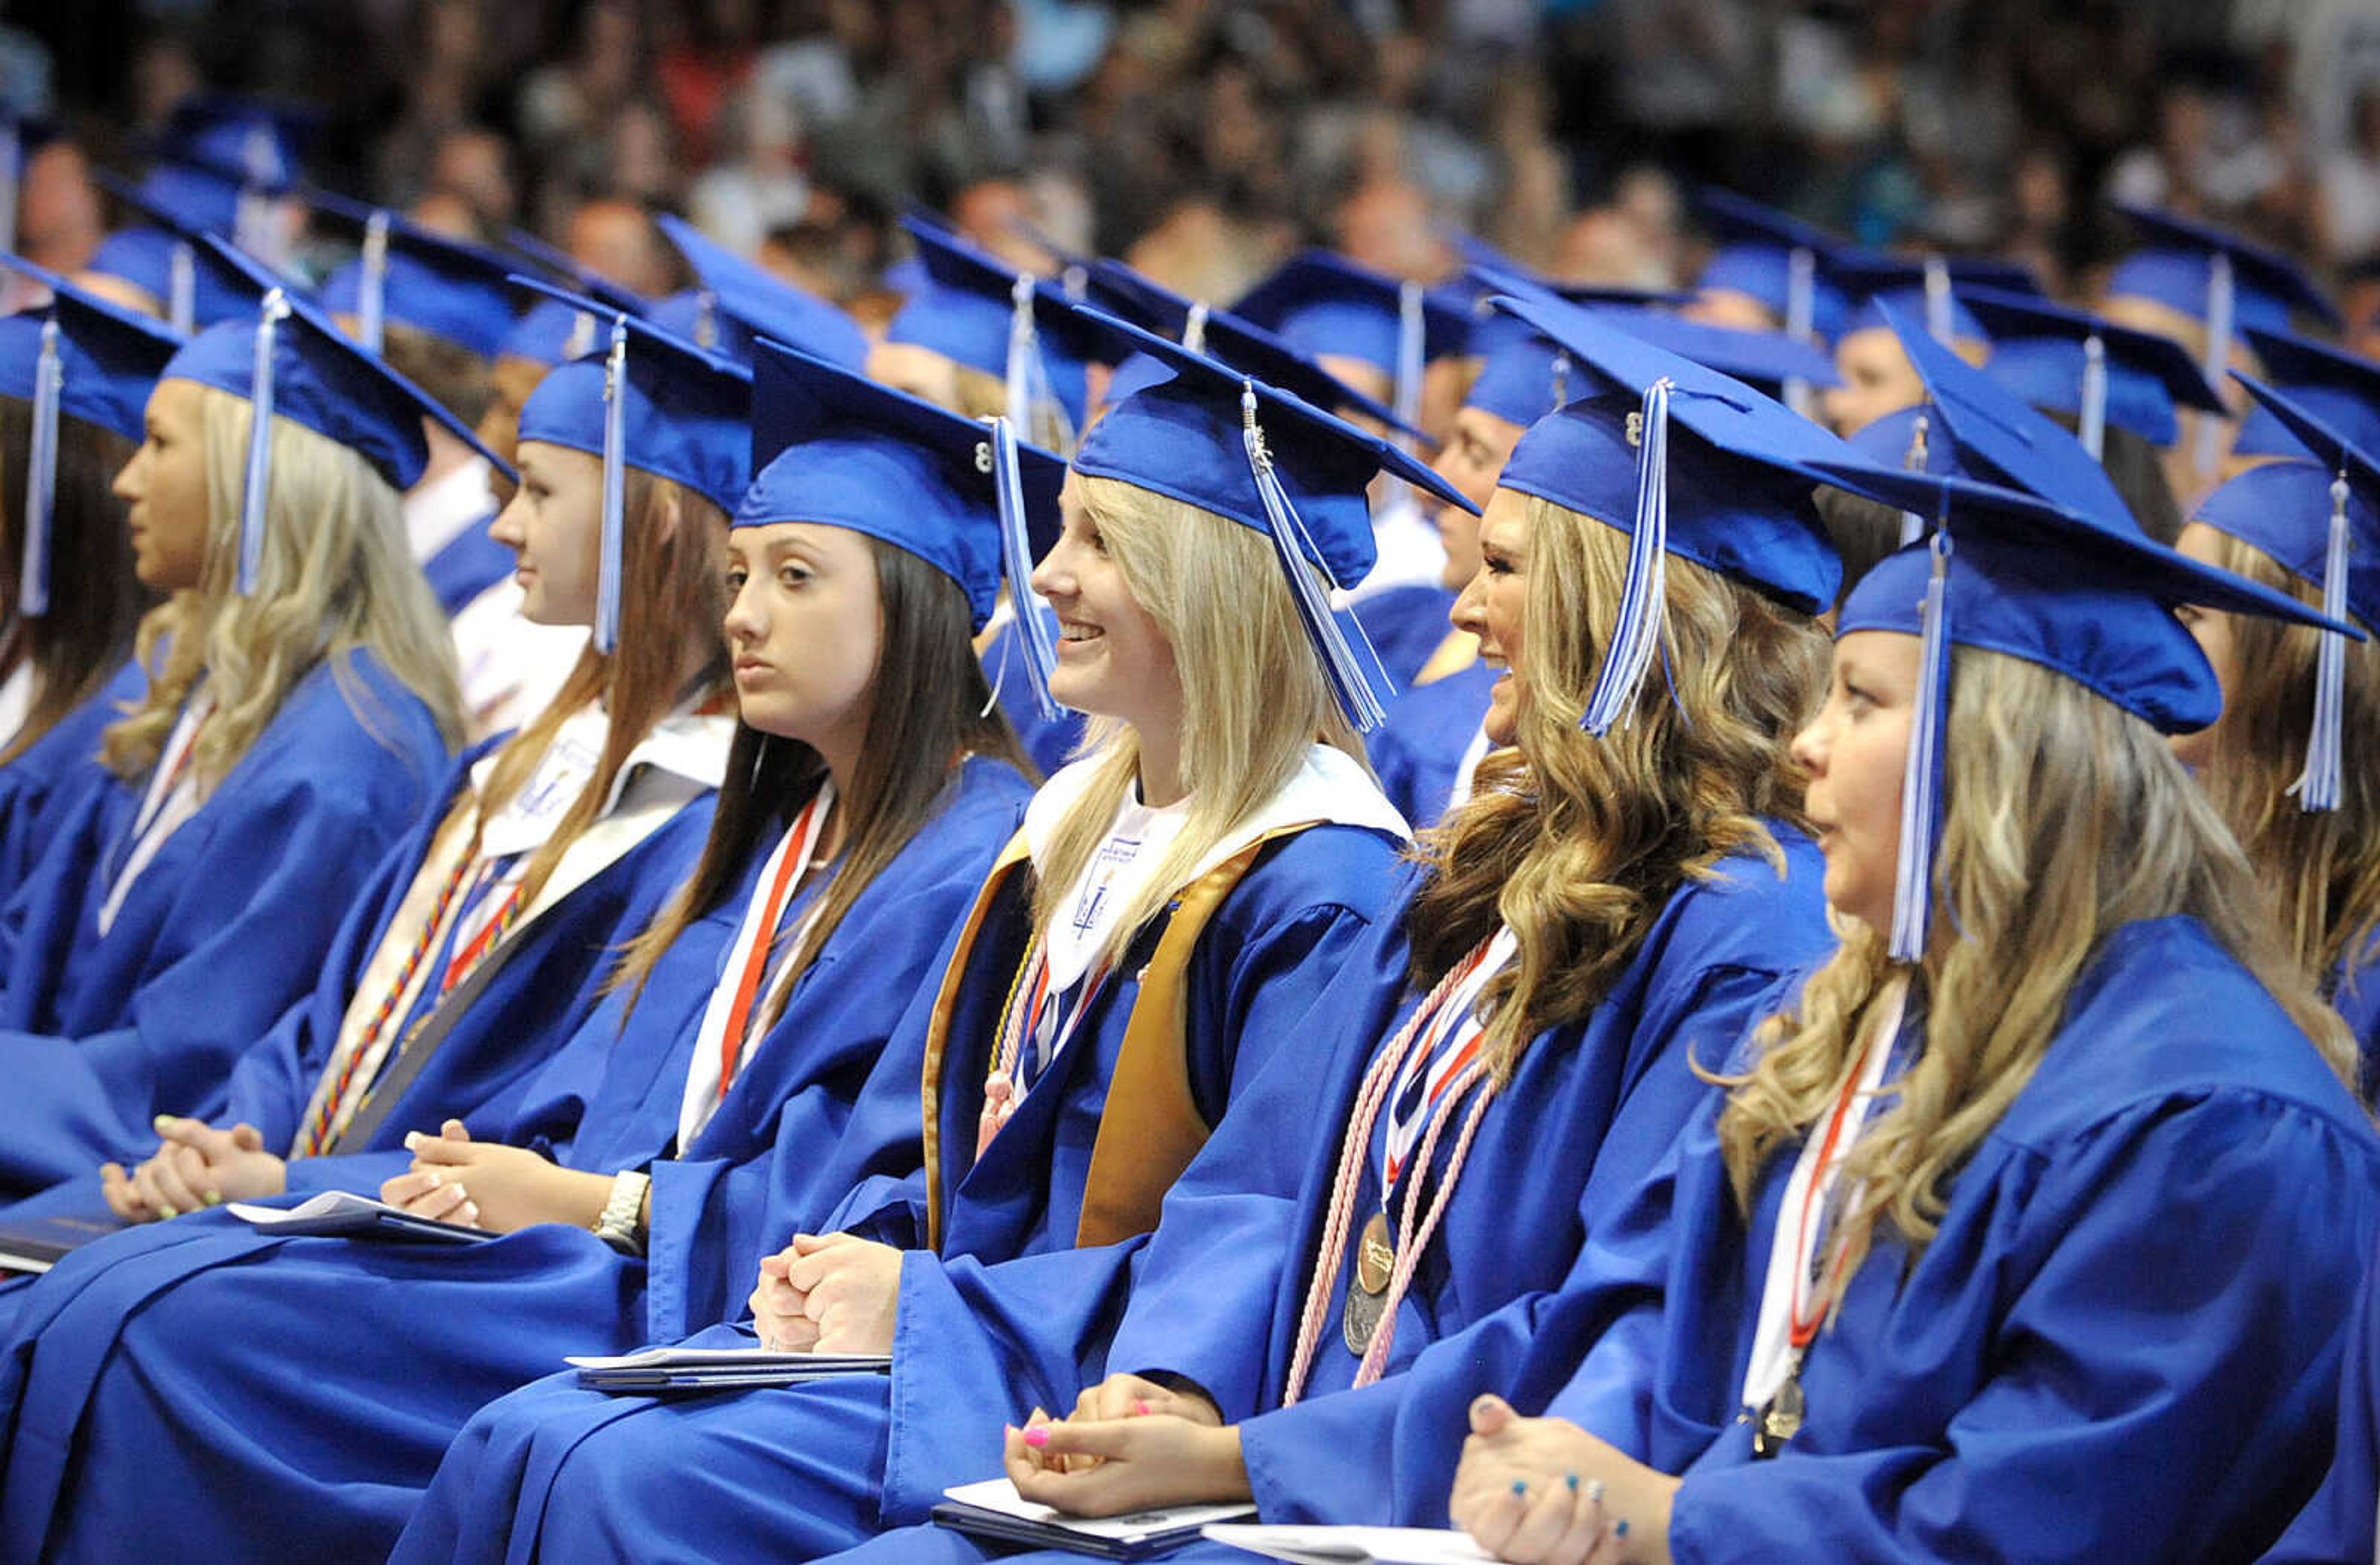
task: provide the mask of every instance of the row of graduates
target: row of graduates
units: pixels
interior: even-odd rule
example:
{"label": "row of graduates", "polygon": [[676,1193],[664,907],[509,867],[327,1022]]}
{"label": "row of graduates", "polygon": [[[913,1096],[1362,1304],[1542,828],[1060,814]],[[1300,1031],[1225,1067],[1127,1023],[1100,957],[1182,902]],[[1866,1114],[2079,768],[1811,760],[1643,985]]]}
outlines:
{"label": "row of graduates", "polygon": [[[816,1557],[975,1547],[911,1527],[947,1484],[998,1471],[1087,1511],[1247,1493],[1274,1519],[1443,1523],[1451,1513],[1512,1556],[1937,1551],[2239,1558],[2290,1514],[2326,1451],[2339,1334],[2371,1248],[2375,1144],[2340,1075],[2352,1048],[2209,801],[2157,732],[2208,728],[2222,710],[2215,672],[2170,609],[2295,624],[2286,634],[2343,652],[2350,631],[2300,601],[2174,554],[2118,507],[1869,460],[1742,384],[1553,299],[1510,306],[1594,393],[1534,420],[1504,463],[1457,610],[1500,674],[1476,790],[1437,832],[1412,843],[1364,772],[1356,730],[1378,713],[1359,644],[1328,610],[1376,552],[1368,483],[1384,470],[1456,507],[1455,491],[1374,436],[1232,368],[1041,291],[1002,289],[1104,337],[1117,367],[1062,498],[1055,458],[834,367],[757,346],[754,370],[592,299],[605,350],[556,370],[522,406],[514,506],[495,528],[517,551],[531,613],[597,631],[564,694],[513,740],[467,755],[433,782],[442,735],[436,680],[409,680],[388,605],[418,588],[400,566],[391,510],[357,520],[389,568],[346,572],[365,628],[322,640],[311,724],[285,728],[291,797],[381,774],[417,779],[345,917],[290,916],[194,959],[180,1002],[98,1029],[23,1028],[25,1144],[79,1144],[18,1185],[20,1217],[89,1210],[165,1219],[81,1248],[11,1292],[0,1535],[25,1557],[120,1558],[167,1515],[235,1554]],[[216,628],[296,598],[286,558],[335,506],[280,503],[318,438],[374,512],[407,478],[422,403],[298,298],[175,350],[127,483],[141,572],[207,657],[132,718],[158,747],[129,770],[66,768],[19,886],[115,938],[144,887],[247,906],[285,877],[315,897],[373,845],[296,834],[315,811],[259,811],[263,840],[179,864],[264,741],[209,753],[237,711],[240,637]],[[890,1350],[884,1377],[679,1402],[607,1398],[540,1378],[564,1353],[716,1338]],[[210,1208],[223,1195],[369,1191],[506,1234],[441,1253],[260,1235]],[[1082,758],[1027,799],[967,633],[988,624],[1004,562],[1057,612],[1011,616],[993,666],[1100,720]],[[1812,492],[1823,483],[1940,520],[1844,603],[1832,675],[1815,616],[1842,574]],[[2231,535],[2292,558],[2369,509],[2301,463],[2289,506],[2261,505]],[[299,983],[209,1059],[176,1046],[315,939]],[[1753,1414],[1791,1386],[1807,1412],[1773,1462],[1753,1460]],[[1947,363],[1944,397],[2046,437]]]}

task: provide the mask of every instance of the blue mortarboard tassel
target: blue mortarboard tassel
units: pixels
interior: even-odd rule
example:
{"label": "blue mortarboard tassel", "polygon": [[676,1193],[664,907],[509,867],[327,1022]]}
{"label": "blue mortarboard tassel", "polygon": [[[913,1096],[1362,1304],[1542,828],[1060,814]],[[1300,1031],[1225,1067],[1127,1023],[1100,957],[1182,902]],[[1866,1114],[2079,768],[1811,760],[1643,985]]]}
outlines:
{"label": "blue mortarboard tassel", "polygon": [[1350,616],[1344,622],[1336,615],[1311,560],[1319,556],[1280,481],[1257,418],[1257,405],[1252,382],[1242,382],[1243,448],[1269,524],[1268,528],[1304,629],[1318,655],[1334,695],[1343,713],[1360,733],[1377,730],[1385,717],[1385,698],[1394,692],[1361,625]]}
{"label": "blue mortarboard tassel", "polygon": [[233,241],[240,248],[277,267],[286,261],[271,222],[271,199],[261,187],[276,183],[282,173],[278,149],[271,127],[260,122],[250,127],[243,143],[243,158],[248,178],[237,200]]}
{"label": "blue mortarboard tassel", "polygon": [[25,491],[24,539],[19,603],[20,613],[29,618],[45,615],[49,601],[49,574],[63,370],[59,353],[60,326],[54,317],[42,325],[31,409],[31,430]]}
{"label": "blue mortarboard tassel", "polygon": [[254,593],[261,564],[269,500],[276,346],[280,322],[292,314],[285,294],[277,287],[268,292],[261,302],[256,335],[250,401],[252,423],[244,472],[237,576],[237,589],[243,595]]}
{"label": "blue mortarboard tassel", "polygon": [[1006,415],[1013,428],[1024,430],[1031,439],[1047,435],[1050,448],[1062,455],[1070,455],[1075,443],[1075,431],[1062,406],[1053,391],[1041,352],[1034,318],[1035,280],[1031,274],[1019,272],[1013,285],[1011,332],[1005,361],[1004,390]]}
{"label": "blue mortarboard tassel", "polygon": [[[1796,341],[1811,341],[1815,326],[1816,257],[1808,247],[1795,247],[1788,254],[1785,332]],[[1797,414],[1810,418],[1814,398],[1809,382],[1797,376],[1785,379],[1780,388],[1784,404]]]}
{"label": "blue mortarboard tassel", "polygon": [[168,319],[175,331],[187,338],[195,329],[197,273],[195,253],[188,240],[176,238],[169,252],[169,283]]}
{"label": "blue mortarboard tassel", "polygon": [[[1922,411],[1912,421],[1910,443],[1903,459],[1904,470],[1925,471],[1931,456],[1928,447],[1929,418]],[[1917,512],[1903,510],[1898,545],[1905,547],[1918,540],[1924,535],[1925,520]]]}
{"label": "blue mortarboard tassel", "polygon": [[1620,610],[1598,673],[1579,726],[1598,739],[1625,718],[1659,645],[1663,621],[1668,522],[1667,440],[1671,383],[1665,376],[1645,391],[1640,413],[1634,417],[1639,449],[1634,517]]}
{"label": "blue mortarboard tassel", "polygon": [[[2318,655],[2313,721],[2305,768],[2289,791],[2298,796],[2301,812],[2332,811],[2339,807],[2343,780],[2343,688],[2346,637],[2336,632],[2324,632]],[[2332,508],[2325,564],[2323,613],[2334,620],[2345,620],[2349,612],[2347,590],[2351,538],[2348,509],[2350,487],[2343,469],[2331,484]]]}
{"label": "blue mortarboard tassel", "polygon": [[[2231,256],[2218,249],[2210,256],[2207,287],[2207,347],[2204,371],[2210,385],[2225,386],[2234,324],[2235,285]],[[2211,416],[2201,419],[2194,466],[2201,479],[2214,478],[2222,454],[2222,419]]]}
{"label": "blue mortarboard tassel", "polygon": [[619,639],[624,570],[625,415],[628,332],[625,314],[614,318],[605,370],[601,499],[598,597],[593,642],[597,651],[608,655],[616,650]]}
{"label": "blue mortarboard tassel", "polygon": [[592,312],[581,309],[575,314],[571,331],[562,349],[562,360],[565,362],[583,357],[592,350],[598,323]]}
{"label": "blue mortarboard tassel", "polygon": [[1079,304],[1086,299],[1088,281],[1088,271],[1079,262],[1069,262],[1062,269],[1060,280],[1061,289],[1069,302]]}
{"label": "blue mortarboard tassel", "polygon": [[1211,311],[1208,301],[1199,299],[1193,301],[1188,310],[1181,338],[1181,346],[1191,352],[1204,354],[1206,328]]}
{"label": "blue mortarboard tassel", "polygon": [[358,304],[359,341],[367,350],[376,355],[383,353],[385,294],[390,219],[385,209],[375,209],[367,220],[361,250]]}
{"label": "blue mortarboard tassel", "polygon": [[1550,370],[1552,406],[1557,408],[1566,406],[1570,400],[1568,395],[1572,367],[1570,356],[1566,350],[1557,350],[1551,360]]}
{"label": "blue mortarboard tassel", "polygon": [[2108,386],[2105,342],[2095,330],[2083,342],[2084,361],[2079,395],[2078,441],[2095,460],[2102,460]]}
{"label": "blue mortarboard tassel", "polygon": [[717,294],[708,289],[699,289],[696,295],[696,313],[693,325],[693,339],[697,346],[707,351],[717,351],[719,343]]}
{"label": "blue mortarboard tassel", "polygon": [[1023,489],[1014,426],[1004,417],[986,419],[990,431],[990,445],[978,448],[978,465],[988,469],[994,480],[1002,559],[1029,685],[1038,710],[1045,720],[1055,721],[1062,710],[1050,692],[1050,683],[1055,665],[1055,652],[1041,601],[1029,585],[1033,566]]}
{"label": "blue mortarboard tassel", "polygon": [[1952,344],[1956,334],[1951,277],[1946,261],[1939,255],[1928,254],[1923,263],[1926,332],[1934,340],[1946,346]]}
{"label": "blue mortarboard tassel", "polygon": [[1944,746],[1949,702],[1949,643],[1946,577],[1953,551],[1946,518],[1937,519],[1931,546],[1931,568],[1921,617],[1920,672],[1912,714],[1901,804],[1901,817],[1889,955],[1896,961],[1918,962],[1925,948],[1932,892],[1933,867],[1942,812]]}
{"label": "blue mortarboard tassel", "polygon": [[1401,423],[1417,428],[1421,412],[1426,347],[1425,291],[1419,284],[1408,280],[1400,285],[1398,330],[1392,408]]}

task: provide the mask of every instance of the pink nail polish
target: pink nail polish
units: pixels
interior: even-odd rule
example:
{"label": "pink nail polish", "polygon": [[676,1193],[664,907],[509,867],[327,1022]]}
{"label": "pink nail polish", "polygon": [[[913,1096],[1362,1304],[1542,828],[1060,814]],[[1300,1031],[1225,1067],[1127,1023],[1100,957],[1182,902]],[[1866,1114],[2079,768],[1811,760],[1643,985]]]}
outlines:
{"label": "pink nail polish", "polygon": [[1135,1399],[1133,1404],[1135,1414],[1146,1416],[1150,1413],[1145,1400]]}
{"label": "pink nail polish", "polygon": [[1026,1430],[1023,1435],[1024,1444],[1037,1449],[1046,1446],[1049,1438],[1046,1428],[1037,1426]]}

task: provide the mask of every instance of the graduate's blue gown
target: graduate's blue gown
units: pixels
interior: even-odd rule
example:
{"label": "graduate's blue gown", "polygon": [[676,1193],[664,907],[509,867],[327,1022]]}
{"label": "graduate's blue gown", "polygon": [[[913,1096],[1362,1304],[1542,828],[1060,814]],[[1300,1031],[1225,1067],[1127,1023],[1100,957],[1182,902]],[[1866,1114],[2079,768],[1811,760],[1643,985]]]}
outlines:
{"label": "graduate's blue gown", "polygon": [[[1297,1151],[1289,1177],[1259,1191],[1208,1175],[1219,1164],[1259,1160],[1257,1148],[1213,1144],[1169,1198],[1108,1357],[1110,1370],[1182,1376],[1205,1389],[1239,1433],[1252,1490],[1265,1522],[1447,1525],[1446,1504],[1472,1399],[1489,1390],[1543,1397],[1564,1381],[1587,1342],[1544,1328],[1547,1304],[1573,1278],[1592,1272],[1598,1233],[1651,1174],[1713,1091],[1692,1067],[1717,1068],[1779,997],[1786,976],[1820,959],[1834,941],[1825,921],[1822,857],[1805,837],[1778,825],[1788,875],[1750,855],[1725,862],[1722,880],[1676,892],[1608,994],[1588,1017],[1534,1037],[1482,1122],[1444,1218],[1402,1305],[1385,1375],[1372,1387],[1352,1389],[1359,1360],[1342,1340],[1342,1307],[1355,1269],[1353,1244],[1330,1282],[1330,1311],[1303,1399],[1283,1408],[1311,1268],[1330,1201],[1340,1132],[1367,1065],[1419,1003],[1403,985],[1405,941],[1392,931],[1369,954],[1377,1025],[1346,1037],[1322,1080],[1281,1073],[1268,1082],[1272,1116],[1237,1128]],[[983,1559],[994,1553],[962,1535],[927,1526],[890,1533],[854,1553],[858,1559]],[[1354,1209],[1358,1221],[1382,1209],[1377,1175],[1387,1126],[1382,1116]],[[1000,1473],[996,1430],[963,1478]],[[1432,1166],[1442,1178],[1455,1136],[1451,1125]],[[1198,1547],[1181,1557],[1245,1559],[1221,1547]],[[1330,1132],[1299,1134],[1318,1119]]]}
{"label": "graduate's blue gown", "polygon": [[122,716],[125,704],[137,701],[147,687],[147,674],[138,662],[128,659],[94,697],[65,715],[53,728],[0,770],[0,904],[9,899],[48,840],[38,827],[44,808],[61,781],[74,777],[99,755],[103,730]]}
{"label": "graduate's blue gown", "polygon": [[345,682],[325,661],[294,685],[276,715],[200,810],[170,835],[128,893],[107,935],[96,928],[144,793],[91,759],[56,787],[40,825],[44,848],[0,914],[0,1057],[10,1086],[0,1098],[0,1199],[14,1200],[156,1146],[151,1119],[159,1111],[212,1117],[222,1110],[230,1064],[316,982],[364,871],[415,824],[446,765],[446,749],[428,709],[365,654],[352,653]]}
{"label": "graduate's blue gown", "polygon": [[514,576],[519,556],[509,547],[492,539],[489,529],[500,512],[492,511],[465,528],[423,564],[422,570],[442,609],[451,618],[488,588]]}
{"label": "graduate's blue gown", "polygon": [[1407,689],[1390,704],[1383,725],[1367,737],[1368,755],[1384,792],[1416,830],[1435,823],[1447,812],[1463,756],[1477,733],[1500,671],[1476,661],[1437,680]]}
{"label": "graduate's blue gown", "polygon": [[2368,1106],[2380,1107],[2380,946],[2374,947],[2358,964],[2343,967],[2330,999],[2357,1041],[2359,1060],[2358,1081],[2360,1095]]}
{"label": "graduate's blue gown", "polygon": [[2335,1451],[2327,1476],[2265,1559],[2267,1565],[2362,1565],[2375,1559],[2375,1510],[2380,1509],[2380,1270],[2367,1270],[2362,1297],[2347,1336],[2343,1368],[2335,1405],[2337,1419]]}
{"label": "graduate's blue gown", "polygon": [[1749,1222],[1740,1217],[1717,1148],[1715,1101],[1609,1236],[1599,1278],[1559,1302],[1604,1325],[1574,1379],[1545,1407],[1670,1472],[1684,1472],[1669,1540],[1678,1561],[1949,1558],[2046,1561],[2244,1559],[2268,1546],[2312,1490],[2328,1459],[2342,1341],[2364,1265],[2380,1241],[2380,1141],[2351,1096],[2267,994],[2191,919],[2168,916],[2115,931],[2070,994],[2065,1022],[2033,1078],[1949,1186],[1938,1232],[1919,1256],[1884,1236],[1803,1367],[1807,1422],[1779,1458],[1755,1462],[1738,1404],[1769,1251],[1796,1148],[1779,1148],[1762,1173]]}
{"label": "graduate's blue gown", "polygon": [[650,1261],[618,1255],[585,1229],[548,1223],[464,1250],[260,1236],[229,1218],[160,1225],[188,1231],[178,1244],[112,1242],[106,1264],[79,1256],[25,1298],[25,1329],[0,1365],[0,1384],[21,1388],[0,1497],[0,1552],[103,1559],[129,1549],[160,1512],[173,1515],[176,1543],[236,1558],[377,1559],[388,1549],[455,1432],[481,1403],[554,1369],[565,1353],[618,1353],[652,1340],[673,1340],[740,1311],[761,1256],[823,1215],[862,1176],[914,1167],[920,1132],[917,1112],[859,1112],[859,1090],[1019,817],[1030,789],[1007,764],[978,758],[913,841],[855,903],[685,1159],[659,1160],[674,1146],[690,1049],[746,906],[749,881],[671,946],[634,1005],[617,990],[537,1075],[500,1135],[570,1167],[601,1172],[648,1166],[654,1179]]}
{"label": "graduate's blue gown", "polygon": [[1382,666],[1400,691],[1412,687],[1414,679],[1449,634],[1450,615],[1458,593],[1432,583],[1415,583],[1384,589],[1356,601],[1349,610],[1362,627]]}
{"label": "graduate's blue gown", "polygon": [[[602,1397],[552,1377],[484,1408],[456,1441],[394,1558],[801,1559],[853,1546],[890,1520],[918,1520],[944,1486],[974,1472],[1002,1423],[1065,1397],[1101,1373],[1117,1277],[1134,1245],[1075,1248],[1091,1153],[1117,1052],[1158,925],[1152,921],[1075,1034],[978,1162],[972,1158],[980,1084],[1030,924],[1024,875],[1014,875],[990,910],[958,989],[943,1075],[943,1232],[939,1253],[913,1247],[903,1260],[892,1374],[690,1401]],[[1269,843],[1207,924],[1188,964],[1184,1035],[1192,1098],[1220,1137],[1267,1063],[1298,1055],[1318,1065],[1338,1021],[1327,991],[1392,898],[1398,843],[1364,829],[1322,824]],[[824,1226],[912,1247],[924,1244],[922,1178],[864,1182]],[[923,1016],[869,1088],[895,1093],[916,1113]]]}

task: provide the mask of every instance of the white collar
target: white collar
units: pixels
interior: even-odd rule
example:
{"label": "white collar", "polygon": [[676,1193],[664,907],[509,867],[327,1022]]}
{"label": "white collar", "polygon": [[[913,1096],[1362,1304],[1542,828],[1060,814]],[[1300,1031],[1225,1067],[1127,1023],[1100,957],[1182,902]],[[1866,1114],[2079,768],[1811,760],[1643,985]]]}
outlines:
{"label": "white collar", "polygon": [[474,524],[486,518],[494,507],[492,467],[486,459],[475,455],[449,473],[417,487],[404,497],[403,511],[410,548],[417,562],[425,564]]}
{"label": "white collar", "polygon": [[[542,845],[599,763],[608,736],[609,718],[599,703],[590,703],[565,721],[528,782],[481,829],[481,853],[488,856],[531,851]],[[737,721],[733,713],[700,714],[683,707],[658,722],[629,753],[613,780],[601,815],[612,815],[638,774],[655,770],[682,780],[698,791],[716,790],[722,782]],[[471,769],[474,789],[484,789],[502,751],[481,757]]]}

